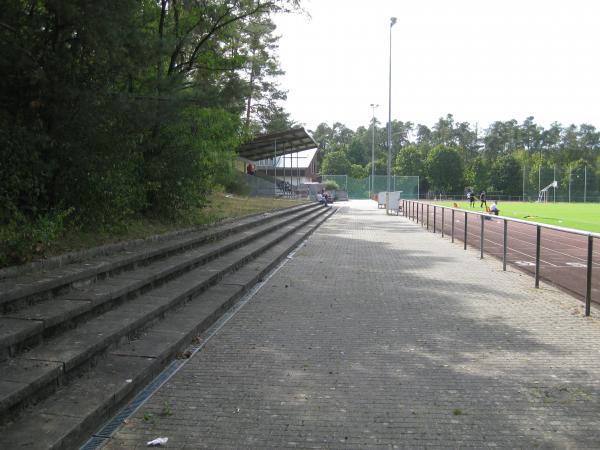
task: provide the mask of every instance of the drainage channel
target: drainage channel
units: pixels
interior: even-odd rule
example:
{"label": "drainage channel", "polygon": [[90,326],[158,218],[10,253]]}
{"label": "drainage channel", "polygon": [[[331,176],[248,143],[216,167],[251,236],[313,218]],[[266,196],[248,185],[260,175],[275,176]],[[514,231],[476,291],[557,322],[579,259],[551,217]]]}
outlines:
{"label": "drainage channel", "polygon": [[204,334],[204,338],[201,343],[191,345],[185,350],[191,354],[189,358],[173,361],[141,391],[118,413],[110,420],[84,444],[80,448],[80,450],[93,450],[100,449],[124,423],[130,417],[151,398],[153,394],[184,366],[190,359],[206,345],[211,338],[217,334],[220,330],[243,306],[249,302],[266,283],[273,276],[287,263],[306,242],[305,239],[288,254],[285,258],[245,295],[228,311],[221,316]]}

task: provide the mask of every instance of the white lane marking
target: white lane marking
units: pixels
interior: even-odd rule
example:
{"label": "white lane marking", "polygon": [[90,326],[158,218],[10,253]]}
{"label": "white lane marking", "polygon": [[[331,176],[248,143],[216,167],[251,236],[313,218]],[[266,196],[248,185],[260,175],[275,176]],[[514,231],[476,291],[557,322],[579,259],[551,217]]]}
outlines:
{"label": "white lane marking", "polygon": [[515,261],[515,265],[516,264],[520,266],[526,267],[527,266],[535,266],[535,263],[529,261],[525,261],[519,260],[520,261]]}

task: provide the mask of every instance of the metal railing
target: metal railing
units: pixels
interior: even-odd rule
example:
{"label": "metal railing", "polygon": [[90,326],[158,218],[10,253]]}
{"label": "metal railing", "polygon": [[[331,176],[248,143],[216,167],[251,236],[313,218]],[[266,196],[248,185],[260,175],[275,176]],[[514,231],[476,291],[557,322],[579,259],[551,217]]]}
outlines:
{"label": "metal railing", "polygon": [[[590,316],[592,297],[599,298],[600,290],[600,278],[593,279],[593,266],[600,264],[600,253],[594,253],[594,239],[600,238],[600,234],[494,215],[410,200],[402,200],[402,214],[436,233],[441,231],[441,236],[450,235],[451,243],[457,239],[463,241],[463,248],[467,250],[467,245],[478,248],[480,258],[484,258],[484,252],[502,260],[503,270],[510,264],[526,272],[532,272],[538,289],[541,278],[585,299],[585,315]],[[541,258],[544,249],[545,259]],[[508,245],[513,240],[514,246]],[[449,227],[446,219],[450,219]]]}

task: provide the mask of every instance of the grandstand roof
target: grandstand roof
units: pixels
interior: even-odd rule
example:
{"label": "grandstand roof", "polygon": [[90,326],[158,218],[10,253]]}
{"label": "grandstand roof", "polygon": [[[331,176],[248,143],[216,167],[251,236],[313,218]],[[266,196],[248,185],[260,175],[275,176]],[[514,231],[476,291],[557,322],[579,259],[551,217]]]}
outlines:
{"label": "grandstand roof", "polygon": [[287,130],[283,132],[274,133],[257,136],[254,140],[239,147],[237,151],[240,157],[255,161],[274,157],[275,155],[279,156],[294,153],[319,147],[317,143],[307,131],[302,127]]}

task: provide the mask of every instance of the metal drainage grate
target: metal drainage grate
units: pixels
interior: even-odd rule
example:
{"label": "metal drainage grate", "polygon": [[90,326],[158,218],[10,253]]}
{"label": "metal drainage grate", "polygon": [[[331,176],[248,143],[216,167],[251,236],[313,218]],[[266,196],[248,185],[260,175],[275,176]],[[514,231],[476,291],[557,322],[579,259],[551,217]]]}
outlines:
{"label": "metal drainage grate", "polygon": [[306,239],[299,244],[280,262],[264,276],[263,280],[254,285],[230,310],[226,312],[210,327],[205,332],[206,337],[199,345],[190,345],[187,349],[191,354],[189,358],[181,360],[174,360],[155,378],[141,391],[114,417],[108,422],[83,445],[79,450],[96,450],[104,446],[118,428],[123,424],[124,420],[131,416],[165,383],[190,359],[207,344],[208,341],[252,298],[269,279],[285,265],[306,242]]}

